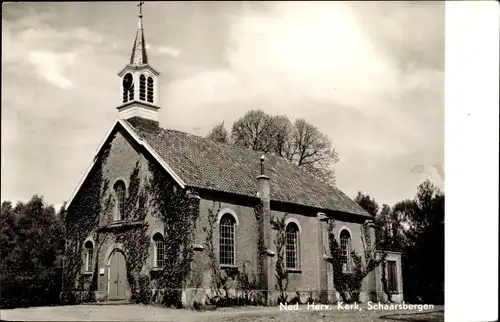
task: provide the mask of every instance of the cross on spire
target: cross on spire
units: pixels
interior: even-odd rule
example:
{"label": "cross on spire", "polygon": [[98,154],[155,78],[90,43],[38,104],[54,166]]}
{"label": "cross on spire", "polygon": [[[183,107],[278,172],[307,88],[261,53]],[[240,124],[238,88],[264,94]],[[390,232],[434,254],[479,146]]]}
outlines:
{"label": "cross on spire", "polygon": [[137,5],[139,8],[139,17],[142,17],[142,7],[144,3],[144,1],[139,1],[139,4]]}

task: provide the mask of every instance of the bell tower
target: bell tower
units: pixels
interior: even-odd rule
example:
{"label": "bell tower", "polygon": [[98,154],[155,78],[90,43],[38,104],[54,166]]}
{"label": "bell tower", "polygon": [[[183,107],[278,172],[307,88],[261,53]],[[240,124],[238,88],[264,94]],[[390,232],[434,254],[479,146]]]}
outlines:
{"label": "bell tower", "polygon": [[121,80],[120,93],[121,104],[117,108],[119,113],[119,117],[126,120],[134,118],[158,122],[159,107],[158,102],[158,78],[159,74],[149,63],[146,48],[142,19],[142,5],[145,3],[141,0],[139,4],[139,16],[137,30],[129,62],[118,74]]}

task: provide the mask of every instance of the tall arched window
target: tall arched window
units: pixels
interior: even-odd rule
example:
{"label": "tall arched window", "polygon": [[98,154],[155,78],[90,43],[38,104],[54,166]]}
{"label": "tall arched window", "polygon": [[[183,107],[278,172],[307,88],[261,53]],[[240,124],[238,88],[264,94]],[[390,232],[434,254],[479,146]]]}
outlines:
{"label": "tall arched window", "polygon": [[153,236],[154,246],[154,262],[155,267],[159,268],[163,268],[164,264],[164,240],[163,236],[159,233],[157,233]]}
{"label": "tall arched window", "polygon": [[84,264],[85,272],[91,272],[93,267],[93,245],[91,241],[87,241],[84,245],[85,250],[84,251]]}
{"label": "tall arched window", "polygon": [[351,270],[351,258],[350,252],[351,254],[351,238],[350,233],[346,230],[344,228],[340,234],[340,248],[341,252],[342,268],[343,272],[350,272]]}
{"label": "tall arched window", "polygon": [[235,220],[233,216],[226,213],[221,217],[219,227],[219,247],[220,265],[235,265]]}
{"label": "tall arched window", "polygon": [[123,220],[125,217],[125,204],[126,190],[125,185],[123,181],[118,181],[115,185],[114,190],[115,188],[116,201],[115,220]]}
{"label": "tall arched window", "polygon": [[145,101],[146,99],[146,78],[142,73],[139,78],[139,99]]}
{"label": "tall arched window", "polygon": [[154,82],[152,77],[148,77],[147,82],[147,102],[153,103],[154,99]]}
{"label": "tall arched window", "polygon": [[287,269],[300,269],[299,262],[300,264],[299,257],[299,229],[296,223],[290,223],[286,226],[285,233],[286,240],[285,255],[285,265]]}

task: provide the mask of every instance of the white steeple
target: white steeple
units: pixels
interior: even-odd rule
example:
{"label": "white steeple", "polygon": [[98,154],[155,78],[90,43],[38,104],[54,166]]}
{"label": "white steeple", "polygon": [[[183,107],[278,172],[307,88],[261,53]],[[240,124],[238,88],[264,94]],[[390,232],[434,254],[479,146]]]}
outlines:
{"label": "white steeple", "polygon": [[122,119],[128,119],[137,117],[158,122],[158,115],[160,107],[158,105],[158,79],[159,73],[148,63],[148,59],[142,19],[142,6],[144,2],[141,0],[138,6],[140,9],[137,29],[135,38],[129,63],[118,73],[121,79],[121,105],[117,107],[119,115]]}

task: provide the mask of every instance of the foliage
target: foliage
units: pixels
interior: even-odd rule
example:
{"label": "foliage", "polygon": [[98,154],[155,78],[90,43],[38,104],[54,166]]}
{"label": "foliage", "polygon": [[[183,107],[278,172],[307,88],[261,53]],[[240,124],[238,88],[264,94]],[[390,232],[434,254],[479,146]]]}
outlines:
{"label": "foliage", "polygon": [[257,151],[270,152],[273,150],[273,142],[274,130],[272,117],[261,110],[251,110],[244,115],[244,116],[233,123],[231,134],[231,139],[234,144]]}
{"label": "foliage", "polygon": [[173,184],[165,171],[156,164],[150,164],[149,170],[151,174],[149,195],[152,199],[152,205],[153,213],[159,214],[164,224],[165,255],[165,264],[161,273],[157,280],[157,289],[164,290],[162,302],[164,305],[182,307],[182,290],[189,275],[191,270],[191,264],[194,253],[192,246],[194,239],[196,224],[199,214],[199,198],[196,192],[192,191],[186,191]]}
{"label": "foliage", "polygon": [[378,266],[385,258],[386,254],[378,259],[375,254],[375,248],[369,237],[369,229],[366,224],[361,226],[361,237],[364,255],[363,257],[357,254],[355,250],[351,250],[350,256],[352,260],[353,268],[352,272],[344,272],[341,253],[341,249],[334,232],[335,224],[335,219],[329,219],[328,232],[328,237],[330,252],[329,262],[332,264],[335,288],[346,303],[359,301],[359,295],[362,282],[365,277]]}
{"label": "foliage", "polygon": [[[97,289],[97,264],[89,282],[88,277],[82,275],[81,264],[83,241],[90,236],[94,238],[97,263],[103,246],[112,243],[122,244],[126,260],[127,282],[132,294],[131,301],[138,303],[149,303],[152,299],[159,300],[162,304],[180,306],[182,302],[182,289],[189,273],[193,252],[191,245],[194,237],[195,225],[198,215],[199,199],[194,191],[186,191],[174,185],[166,173],[155,163],[148,163],[148,174],[141,175],[141,165],[138,161],[130,175],[125,208],[125,219],[118,223],[113,220],[114,199],[109,184],[103,173],[103,167],[109,155],[111,138],[98,158],[91,173],[75,198],[66,216],[67,242],[65,258],[63,302],[69,303],[81,300],[90,300]],[[149,227],[145,217],[150,213],[157,216],[164,223],[165,251],[165,266],[161,272],[148,272],[146,262],[149,254],[150,244]],[[157,289],[153,295],[152,288]]]}
{"label": "foliage", "polygon": [[284,259],[286,247],[286,221],[288,214],[286,214],[280,218],[271,218],[271,225],[272,229],[276,232],[276,237],[274,241],[276,248],[276,261],[275,268],[276,288],[279,292],[278,303],[287,303],[287,293],[286,293],[289,281],[288,277],[288,273],[286,268]]}
{"label": "foliage", "polygon": [[[418,186],[416,196],[412,199],[406,199],[398,202],[391,208],[384,204],[375,218],[377,247],[383,250],[389,249],[403,251],[402,259],[404,294],[406,300],[414,302],[443,303],[444,292],[444,194],[427,179]],[[366,210],[371,213],[375,208],[373,199],[359,192],[355,200]],[[390,301],[390,294],[387,288],[387,280],[383,274],[382,283]],[[387,269],[382,264],[382,270]]]}
{"label": "foliage", "polygon": [[61,304],[74,304],[83,301],[91,300],[97,285],[94,280],[97,276],[97,271],[93,272],[92,279],[89,284],[88,277],[82,276],[82,260],[83,242],[88,237],[93,237],[96,242],[95,249],[97,255],[107,239],[99,237],[96,228],[99,224],[99,217],[101,213],[107,214],[111,214],[113,204],[113,200],[108,193],[109,181],[104,178],[103,171],[103,166],[109,156],[111,145],[110,143],[114,137],[113,135],[110,140],[105,144],[101,153],[97,157],[93,169],[85,181],[80,190],[67,210],[65,218],[65,247],[63,267],[63,282],[61,298]]}
{"label": "foliage", "polygon": [[442,304],[444,300],[444,215],[445,210],[444,207],[445,198],[443,193],[427,180],[418,186],[416,195],[414,199],[414,208],[409,213],[410,229],[405,233],[410,241],[405,249],[403,261],[403,273],[405,296],[408,300],[417,301],[428,303]]}
{"label": "foliage", "polygon": [[0,308],[10,308],[24,306],[45,305],[56,304],[59,299],[59,293],[61,289],[62,257],[64,249],[64,231],[63,224],[60,219],[62,212],[57,215],[52,205],[45,204],[42,198],[36,195],[27,203],[18,202],[13,208],[11,202],[5,201],[1,204],[0,227],[0,291],[1,295]]}
{"label": "foliage", "polygon": [[[261,297],[254,292],[258,289],[256,276],[251,277],[247,269],[248,263],[244,262],[241,268],[237,267],[231,268],[227,267],[221,268],[219,262],[214,244],[215,235],[214,234],[217,222],[217,216],[220,210],[220,203],[218,203],[218,209],[216,209],[216,203],[214,202],[211,209],[208,209],[207,226],[203,227],[205,234],[205,249],[209,258],[209,264],[211,275],[211,295],[206,304],[220,307],[242,305],[257,305],[262,304]],[[242,296],[231,297],[229,291],[230,287],[228,282],[233,281],[233,287],[238,284],[243,292]]]}
{"label": "foliage", "polygon": [[254,213],[257,224],[257,250],[258,272],[258,277],[259,289],[266,290],[267,286],[265,282],[265,277],[267,274],[265,267],[265,263],[267,260],[267,255],[266,251],[267,249],[265,244],[264,237],[263,225],[262,223],[264,219],[264,205],[262,199],[254,206]]}
{"label": "foliage", "polygon": [[224,125],[224,121],[220,123],[215,125],[206,136],[209,139],[216,142],[223,143],[229,143],[229,134]]}
{"label": "foliage", "polygon": [[208,210],[208,214],[207,219],[208,223],[207,227],[202,227],[206,237],[205,242],[205,248],[207,252],[209,259],[209,263],[211,274],[211,285],[212,297],[220,299],[227,297],[227,293],[226,284],[228,279],[228,275],[223,273],[223,272],[220,268],[219,262],[215,248],[214,243],[214,232],[216,227],[217,221],[217,216],[220,209],[220,203],[218,203],[218,209],[214,209],[216,204],[214,201],[212,208]]}
{"label": "foliage", "polygon": [[[236,145],[257,151],[273,154],[284,158],[308,171],[321,180],[333,185],[335,184],[335,176],[333,165],[338,162],[338,154],[332,146],[331,140],[314,126],[303,119],[297,119],[293,123],[284,115],[271,116],[260,110],[251,110],[232,124],[230,142]],[[223,124],[217,124],[207,136],[218,142],[226,142]]]}
{"label": "foliage", "polygon": [[379,210],[379,206],[377,202],[367,194],[366,195],[361,192],[358,192],[357,196],[353,200],[357,203],[372,216],[375,217],[377,216]]}

